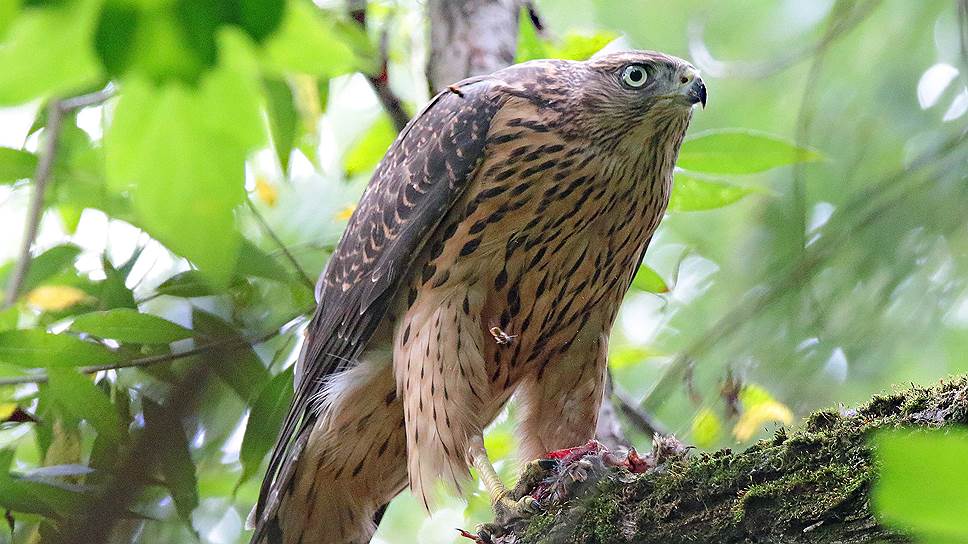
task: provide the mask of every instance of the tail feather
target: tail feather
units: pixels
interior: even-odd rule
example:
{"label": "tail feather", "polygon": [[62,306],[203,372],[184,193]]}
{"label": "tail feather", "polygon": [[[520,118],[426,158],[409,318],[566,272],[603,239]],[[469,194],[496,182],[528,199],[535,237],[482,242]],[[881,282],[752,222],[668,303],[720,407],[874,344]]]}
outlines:
{"label": "tail feather", "polygon": [[364,544],[369,542],[390,500],[405,488],[407,480],[406,443],[401,402],[396,396],[396,386],[387,356],[360,363],[351,369],[332,375],[324,386],[316,419],[302,426],[286,457],[280,460],[276,474],[248,522],[254,529],[251,544]]}
{"label": "tail feather", "polygon": [[280,507],[283,497],[290,493],[302,453],[311,436],[312,425],[307,425],[302,428],[291,449],[292,453],[289,458],[283,460],[277,473],[273,476],[267,474],[263,487],[267,488],[256,505],[250,513],[246,521],[246,528],[254,530],[251,540],[251,544],[283,544],[283,536],[279,514]]}

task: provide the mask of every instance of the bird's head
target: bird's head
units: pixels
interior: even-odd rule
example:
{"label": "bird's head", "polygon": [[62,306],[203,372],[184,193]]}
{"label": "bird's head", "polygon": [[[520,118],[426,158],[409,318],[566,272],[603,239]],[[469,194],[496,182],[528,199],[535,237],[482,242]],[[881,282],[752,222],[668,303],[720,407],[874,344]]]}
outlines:
{"label": "bird's head", "polygon": [[670,124],[684,132],[696,104],[705,107],[707,95],[705,85],[696,68],[683,59],[652,51],[625,51],[600,56],[584,62],[576,74],[579,80],[576,88],[580,123],[584,129],[602,133],[641,136]]}

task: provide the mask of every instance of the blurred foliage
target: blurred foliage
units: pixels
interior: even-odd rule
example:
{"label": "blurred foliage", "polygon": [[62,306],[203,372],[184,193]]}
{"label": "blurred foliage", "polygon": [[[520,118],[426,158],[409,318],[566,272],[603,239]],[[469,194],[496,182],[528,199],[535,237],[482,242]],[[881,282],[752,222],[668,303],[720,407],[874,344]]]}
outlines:
{"label": "blurred foliage", "polygon": [[[63,517],[81,512],[146,429],[168,427],[165,401],[202,361],[215,361],[215,377],[168,443],[115,539],[142,542],[244,542],[243,520],[256,498],[261,467],[292,393],[292,364],[313,299],[311,281],[322,269],[369,175],[397,134],[361,75],[378,67],[380,33],[387,30],[391,88],[416,112],[426,88],[420,63],[424,22],[420,2],[371,2],[366,34],[334,4],[322,9],[306,0],[0,1],[0,193],[0,230],[21,233],[34,177],[52,137],[56,142],[39,237],[12,306],[0,310],[0,504],[9,514],[11,539],[26,542],[54,534]],[[968,100],[965,24],[952,1],[680,2],[597,0],[537,1],[543,29],[520,16],[517,58],[586,58],[614,40],[691,58],[703,72],[710,96],[707,111],[697,112],[681,153],[668,217],[654,239],[612,336],[610,364],[617,386],[683,439],[704,448],[743,445],[820,407],[857,401],[896,382],[927,381],[968,369],[968,232],[962,207],[968,194],[968,154],[963,138]],[[876,441],[885,472],[875,498],[888,520],[911,527],[928,542],[961,539],[964,478],[955,470],[968,438],[952,435],[880,435]],[[393,502],[377,536],[387,542],[443,542],[490,515],[486,496],[476,491],[466,504],[453,500],[428,520],[407,493]],[[516,472],[513,404],[488,431],[487,447],[507,480]],[[0,287],[16,276],[17,238],[0,243]],[[63,112],[61,127],[51,126],[51,103]],[[75,96],[97,97],[82,108],[68,107]],[[640,448],[647,437],[627,429]]]}
{"label": "blurred foliage", "polygon": [[962,428],[947,433],[936,431],[880,431],[874,441],[881,473],[873,498],[885,521],[918,535],[922,543],[951,543],[968,541],[968,527],[964,522],[968,517],[968,478],[963,469],[964,460],[968,454],[968,432]]}

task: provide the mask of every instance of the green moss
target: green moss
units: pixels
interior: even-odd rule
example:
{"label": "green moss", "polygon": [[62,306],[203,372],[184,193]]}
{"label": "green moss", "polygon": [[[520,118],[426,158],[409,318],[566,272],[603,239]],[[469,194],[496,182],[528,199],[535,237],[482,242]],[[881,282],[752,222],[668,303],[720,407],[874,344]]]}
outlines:
{"label": "green moss", "polygon": [[724,450],[713,453],[701,453],[665,466],[659,470],[636,476],[625,474],[625,480],[607,477],[582,497],[553,507],[555,515],[536,518],[518,542],[539,542],[553,531],[555,542],[635,542],[643,544],[677,542],[769,542],[905,542],[904,536],[880,526],[871,512],[867,494],[877,473],[866,438],[877,428],[904,425],[935,425],[968,422],[968,378],[944,382],[932,388],[915,387],[906,391],[877,396],[855,411],[821,411],[810,416],[799,431],[783,430],[740,453]]}
{"label": "green moss", "polygon": [[833,465],[803,472],[794,472],[780,478],[748,487],[733,507],[733,522],[739,524],[744,523],[749,516],[765,510],[778,523],[788,523],[792,521],[815,519],[843,504],[853,493],[868,483],[873,478],[873,471],[868,467],[849,467],[841,465]]}
{"label": "green moss", "polygon": [[840,415],[835,412],[827,410],[822,410],[812,414],[805,420],[805,429],[809,432],[817,432],[834,427],[840,421]]}
{"label": "green moss", "polygon": [[584,513],[581,524],[575,529],[576,542],[592,542],[601,543],[610,542],[614,534],[620,499],[616,491],[619,486],[618,482],[609,478],[604,478],[597,486],[596,492],[587,500],[583,506]]}
{"label": "green moss", "polygon": [[861,407],[860,412],[869,417],[882,418],[893,416],[901,413],[901,408],[905,401],[905,397],[900,394],[891,394],[889,395],[876,395],[865,405]]}
{"label": "green moss", "polygon": [[529,521],[523,537],[524,542],[540,542],[542,537],[546,535],[555,522],[555,515],[548,513],[545,513],[532,516]]}

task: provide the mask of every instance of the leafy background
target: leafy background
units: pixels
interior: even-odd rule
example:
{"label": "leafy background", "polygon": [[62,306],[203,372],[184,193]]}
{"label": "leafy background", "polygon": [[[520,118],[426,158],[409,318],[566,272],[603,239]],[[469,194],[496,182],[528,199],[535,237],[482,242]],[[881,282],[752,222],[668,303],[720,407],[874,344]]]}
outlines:
{"label": "leafy background", "polygon": [[[420,1],[370,2],[365,32],[335,2],[267,1],[0,0],[0,247],[0,285],[7,286],[0,317],[0,502],[9,515],[1,538],[24,542],[72,538],[69,529],[110,503],[105,496],[133,473],[139,483],[111,538],[131,542],[244,542],[243,520],[256,498],[263,460],[292,391],[292,364],[313,299],[312,285],[395,130],[363,76],[380,71],[379,36],[387,30],[390,86],[411,113],[429,97],[423,70],[426,25]],[[709,108],[697,114],[681,154],[671,208],[628,297],[612,340],[611,368],[619,395],[651,414],[664,429],[702,448],[741,447],[821,407],[855,403],[894,384],[927,383],[968,369],[968,232],[962,204],[968,200],[966,9],[964,1],[698,1],[546,0],[535,3],[544,31],[522,17],[517,60],[542,57],[585,58],[607,44],[657,49],[690,58],[702,69],[710,92]],[[968,441],[963,434],[890,434],[875,437],[884,475],[874,498],[885,520],[913,530],[926,542],[964,541],[968,479],[961,467]],[[428,519],[406,492],[392,504],[377,536],[383,542],[446,542],[488,515],[486,498],[452,499]],[[507,479],[516,471],[513,405],[488,431],[487,446]],[[17,269],[37,181],[46,183],[37,236],[25,275]],[[649,437],[628,424],[631,441],[647,450]],[[143,466],[125,466],[131,452],[145,454]],[[909,455],[933,461],[911,469]]]}

